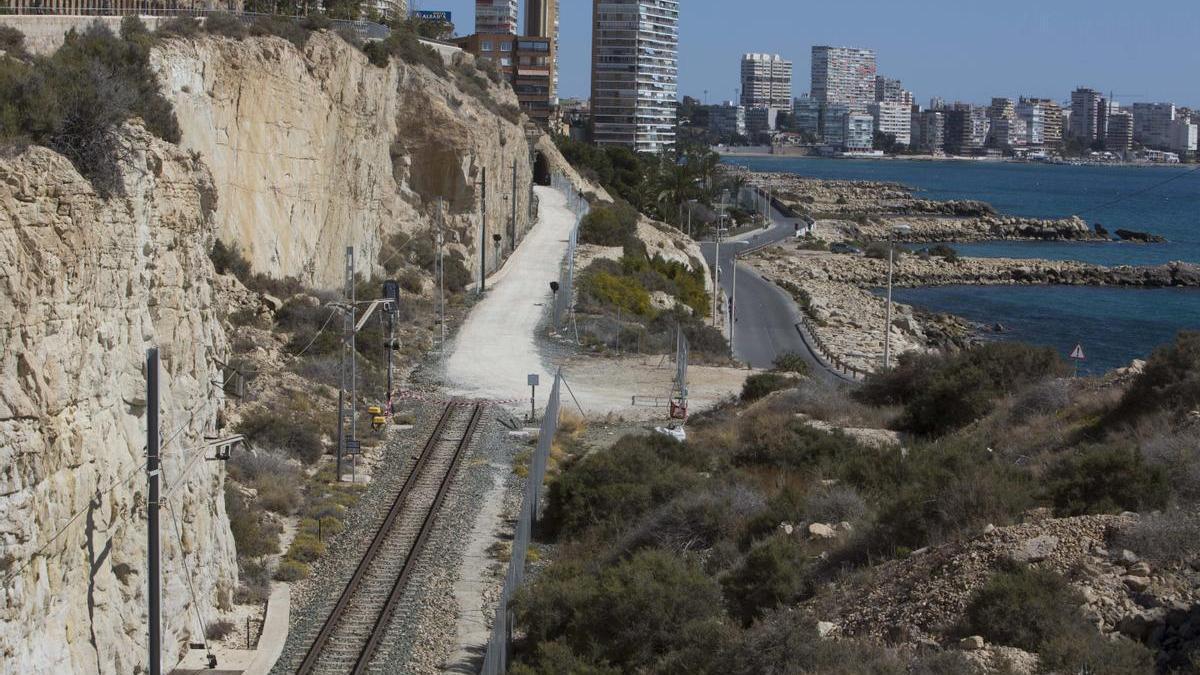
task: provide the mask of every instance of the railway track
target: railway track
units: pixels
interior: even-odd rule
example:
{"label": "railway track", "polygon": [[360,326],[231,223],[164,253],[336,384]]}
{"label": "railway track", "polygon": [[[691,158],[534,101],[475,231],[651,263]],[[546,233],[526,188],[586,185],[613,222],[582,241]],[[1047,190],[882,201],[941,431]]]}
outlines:
{"label": "railway track", "polygon": [[407,477],[370,545],[297,670],[300,675],[315,673],[358,674],[366,671],[379,646],[421,551],[432,530],[434,521],[464,454],[472,442],[483,412],[483,404],[461,405],[451,402],[446,407]]}

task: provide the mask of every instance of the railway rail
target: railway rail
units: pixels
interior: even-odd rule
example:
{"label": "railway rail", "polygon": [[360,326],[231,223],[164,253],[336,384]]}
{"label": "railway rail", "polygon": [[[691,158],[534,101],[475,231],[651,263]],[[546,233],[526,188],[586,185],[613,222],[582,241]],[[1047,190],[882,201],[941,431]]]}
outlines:
{"label": "railway rail", "polygon": [[297,671],[299,675],[322,673],[364,673],[373,659],[425,544],[464,454],[471,444],[481,419],[484,406],[478,403],[464,405],[453,401],[447,404],[432,433],[412,467],[369,547],[307,652]]}

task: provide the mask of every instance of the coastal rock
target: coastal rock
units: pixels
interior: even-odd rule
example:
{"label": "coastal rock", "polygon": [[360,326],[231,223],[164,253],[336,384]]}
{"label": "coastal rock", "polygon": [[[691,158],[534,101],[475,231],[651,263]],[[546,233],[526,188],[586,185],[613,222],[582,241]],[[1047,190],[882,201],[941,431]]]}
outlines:
{"label": "coastal rock", "polygon": [[[161,426],[171,438],[162,448],[165,506],[162,539],[164,672],[170,671],[186,642],[203,637],[194,612],[214,617],[215,607],[230,604],[237,579],[234,545],[225,511],[223,463],[201,461],[184,471],[205,436],[216,433],[222,400],[220,361],[228,360],[229,348],[213,298],[213,266],[207,255],[215,237],[211,175],[190,153],[154,138],[137,125],[121,131],[123,193],[104,200],[65,157],[35,145],[0,157],[0,372],[0,508],[6,580],[0,592],[0,647],[5,673],[145,673],[146,480],[144,471],[146,410],[144,363],[149,346],[161,349]],[[180,537],[168,525],[177,517]],[[197,602],[182,585],[186,577]]]}
{"label": "coastal rock", "polygon": [[1145,232],[1135,231],[1124,229],[1117,229],[1116,232],[1117,237],[1124,241],[1128,241],[1142,243],[1163,243],[1167,241],[1164,237]]}

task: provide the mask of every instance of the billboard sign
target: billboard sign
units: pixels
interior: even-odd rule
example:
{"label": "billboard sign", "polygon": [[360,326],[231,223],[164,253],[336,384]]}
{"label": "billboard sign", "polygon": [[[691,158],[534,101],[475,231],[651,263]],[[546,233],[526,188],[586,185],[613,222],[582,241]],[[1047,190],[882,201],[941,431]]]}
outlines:
{"label": "billboard sign", "polygon": [[416,18],[426,21],[452,23],[452,11],[432,10],[416,10],[411,14]]}

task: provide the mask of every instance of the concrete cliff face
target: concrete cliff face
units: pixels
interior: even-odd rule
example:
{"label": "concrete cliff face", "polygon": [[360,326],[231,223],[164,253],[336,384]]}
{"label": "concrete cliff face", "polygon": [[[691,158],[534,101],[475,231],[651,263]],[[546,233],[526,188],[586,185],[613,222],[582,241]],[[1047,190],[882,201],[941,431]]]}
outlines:
{"label": "concrete cliff face", "polygon": [[[214,238],[212,215],[215,194],[208,171],[187,153],[130,128],[123,168],[126,196],[102,201],[66,159],[42,147],[0,157],[0,575],[0,671],[28,673],[134,673],[146,669],[146,518],[144,350],[158,344],[162,354],[162,425],[164,437],[180,432],[165,449],[165,506],[162,513],[164,663],[175,664],[188,637],[202,630],[196,615],[212,617],[214,605],[228,603],[238,575],[223,503],[223,467],[200,458],[185,472],[204,433],[215,431],[222,393],[210,383],[221,378],[217,360],[228,351],[212,300],[212,266],[206,254]],[[198,602],[193,604],[188,589],[188,569]]]}
{"label": "concrete cliff face", "polygon": [[[488,269],[494,269],[492,233],[503,234],[502,252],[507,254],[513,241],[508,229],[516,163],[516,239],[529,228],[532,171],[529,147],[522,127],[495,114],[482,102],[426,68],[393,60],[387,68],[373,67],[362,53],[331,33],[316,33],[301,51],[280,38],[169,40],[155,50],[152,62],[179,116],[184,147],[197,151],[211,170],[220,196],[216,216],[219,236],[228,243],[238,243],[257,271],[278,277],[293,276],[318,287],[335,288],[342,285],[344,263],[341,253],[348,244],[358,248],[358,270],[366,277],[377,264],[381,242],[392,233],[420,231],[432,225],[438,197],[444,198],[450,236],[478,271],[479,211],[478,182],[487,169]],[[498,103],[516,104],[511,90],[493,87],[489,93]]]}

